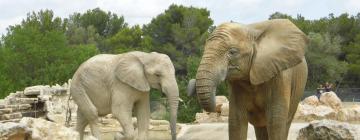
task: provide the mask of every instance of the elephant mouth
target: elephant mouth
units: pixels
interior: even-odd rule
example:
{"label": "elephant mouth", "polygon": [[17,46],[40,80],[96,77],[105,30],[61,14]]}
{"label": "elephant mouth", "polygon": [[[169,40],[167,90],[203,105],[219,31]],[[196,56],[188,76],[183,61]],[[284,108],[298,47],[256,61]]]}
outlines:
{"label": "elephant mouth", "polygon": [[239,75],[241,72],[240,66],[229,63],[227,75],[227,78],[232,77],[232,78],[239,77],[241,76]]}
{"label": "elephant mouth", "polygon": [[237,74],[235,73],[241,72],[240,66],[236,65],[234,65],[230,63],[228,67],[228,76],[229,74],[233,75],[231,74]]}
{"label": "elephant mouth", "polygon": [[232,63],[230,60],[229,63],[228,69],[234,71],[234,70],[239,71],[241,71],[240,66]]}
{"label": "elephant mouth", "polygon": [[230,65],[229,68],[229,70],[233,70],[240,71],[240,67],[238,66]]}

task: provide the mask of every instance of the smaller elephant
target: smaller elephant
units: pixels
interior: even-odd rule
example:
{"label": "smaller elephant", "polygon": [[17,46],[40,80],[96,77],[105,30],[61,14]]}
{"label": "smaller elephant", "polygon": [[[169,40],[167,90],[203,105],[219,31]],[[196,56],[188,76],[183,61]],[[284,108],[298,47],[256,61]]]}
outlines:
{"label": "smaller elephant", "polygon": [[[93,135],[100,139],[100,133],[98,125],[98,117],[112,113],[115,118],[119,121],[124,131],[124,135],[123,139],[130,140],[135,139],[146,140],[148,136],[148,131],[150,115],[149,92],[151,88],[159,89],[167,96],[170,107],[170,124],[172,140],[176,140],[176,124],[179,95],[178,87],[175,76],[175,69],[170,59],[167,55],[154,52],[148,53],[135,51],[116,55],[102,54],[92,57],[81,65],[74,74],[70,89],[71,95],[78,106],[76,130],[80,133],[80,139],[83,139],[84,131],[87,124],[89,124]],[[132,123],[132,119],[133,107],[137,118],[138,134],[136,137]]]}

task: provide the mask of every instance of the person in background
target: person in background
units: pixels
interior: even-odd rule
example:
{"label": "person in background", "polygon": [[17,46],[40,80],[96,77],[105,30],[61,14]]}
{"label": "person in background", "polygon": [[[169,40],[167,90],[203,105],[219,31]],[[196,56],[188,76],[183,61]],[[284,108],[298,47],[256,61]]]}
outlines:
{"label": "person in background", "polygon": [[324,91],[324,88],[322,84],[321,83],[317,89],[316,95],[318,98],[319,100],[321,95]]}
{"label": "person in background", "polygon": [[333,85],[328,82],[326,82],[324,88],[325,88],[325,92],[328,92],[333,91],[331,90]]}

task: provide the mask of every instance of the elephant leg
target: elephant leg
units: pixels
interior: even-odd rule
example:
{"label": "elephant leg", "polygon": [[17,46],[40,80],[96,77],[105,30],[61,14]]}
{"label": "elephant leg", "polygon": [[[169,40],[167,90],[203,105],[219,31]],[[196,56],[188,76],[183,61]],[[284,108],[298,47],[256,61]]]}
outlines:
{"label": "elephant leg", "polygon": [[99,125],[100,123],[98,119],[91,121],[89,123],[91,129],[92,135],[99,139],[101,139],[101,138],[100,135],[101,137],[101,132],[99,128]]}
{"label": "elephant leg", "polygon": [[255,132],[257,140],[268,140],[268,135],[266,126],[262,127],[253,127],[255,128]]}
{"label": "elephant leg", "polygon": [[78,110],[77,111],[77,116],[76,129],[78,132],[80,136],[80,140],[83,140],[84,132],[84,130],[85,128],[88,123],[88,122],[81,112]]}
{"label": "elephant leg", "polygon": [[229,124],[228,122],[229,128],[229,140],[246,140],[247,138],[248,120],[247,116],[247,112],[245,108],[241,108],[245,106],[239,106],[239,103],[242,101],[237,99],[239,98],[238,96],[240,95],[235,95],[235,94],[230,92],[229,111]]}
{"label": "elephant leg", "polygon": [[122,127],[124,132],[123,131],[124,137],[120,139],[125,140],[134,140],[135,138],[135,134],[134,127],[132,121],[132,113],[133,103],[128,103],[130,104],[120,104],[122,105],[117,104],[113,104],[112,107],[112,112],[115,117],[120,123]]}
{"label": "elephant leg", "polygon": [[137,118],[138,134],[139,135],[138,139],[141,140],[147,140],[148,138],[148,129],[149,127],[150,111],[149,94],[145,94],[144,96],[146,96],[136,103],[135,109]]}
{"label": "elephant leg", "polygon": [[271,82],[271,84],[266,85],[267,104],[266,115],[268,121],[267,122],[267,127],[268,135],[270,140],[286,140],[287,138],[287,124],[288,120],[289,108],[291,92],[289,83],[292,83],[286,79],[287,76],[284,76],[285,78],[278,78],[280,77],[274,78]]}
{"label": "elephant leg", "polygon": [[98,114],[97,108],[95,106],[91,101],[87,95],[83,87],[80,87],[76,88],[71,88],[72,95],[74,99],[78,99],[74,101],[78,104],[78,109],[81,113],[81,116],[86,119],[89,124],[91,129],[92,135],[99,139],[101,139],[100,136],[100,131],[98,125],[99,125]]}

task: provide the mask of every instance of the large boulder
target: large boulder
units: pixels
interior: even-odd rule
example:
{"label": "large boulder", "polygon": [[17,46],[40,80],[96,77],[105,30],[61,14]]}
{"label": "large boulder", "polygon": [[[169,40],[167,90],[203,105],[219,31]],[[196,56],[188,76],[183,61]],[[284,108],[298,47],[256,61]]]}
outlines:
{"label": "large boulder", "polygon": [[226,122],[228,121],[228,117],[226,116],[222,116],[222,115],[218,113],[213,113],[206,112],[202,113],[196,113],[195,120],[196,123],[207,123],[222,122]]}
{"label": "large boulder", "polygon": [[360,116],[360,107],[358,108],[355,107],[351,108],[344,108],[343,109],[341,100],[338,97],[334,92],[326,92],[321,94],[320,99],[317,98],[317,96],[310,96],[301,101],[298,107],[297,111],[295,115],[295,120],[310,121],[314,120],[327,119],[337,120],[344,121],[356,121],[360,119],[359,114]]}
{"label": "large boulder", "polygon": [[318,121],[319,120],[311,122],[307,127],[301,129],[297,138],[299,140],[356,140],[360,139],[360,130],[353,126],[347,123],[339,122],[331,120],[324,120]]}
{"label": "large boulder", "polygon": [[8,122],[6,123],[1,123],[0,126],[0,139],[17,140],[25,139],[30,136],[31,136],[31,130],[30,130],[25,126],[27,125],[12,122]]}
{"label": "large boulder", "polygon": [[313,95],[314,96],[310,96],[304,99],[301,103],[302,104],[312,105],[315,106],[320,105],[320,104],[319,100],[317,96]]}
{"label": "large boulder", "polygon": [[205,123],[222,122],[226,122],[228,121],[229,107],[229,103],[228,99],[224,96],[216,96],[216,105],[215,112],[206,112],[204,109],[202,113],[196,113],[195,120],[196,123]]}
{"label": "large boulder", "polygon": [[205,123],[203,124],[187,125],[183,126],[177,137],[178,140],[222,140],[228,140],[228,125],[225,123],[213,123],[207,124]]}
{"label": "large boulder", "polygon": [[47,119],[60,124],[65,124],[66,122],[66,116],[71,114],[71,120],[75,120],[76,118],[77,111],[77,107],[76,103],[72,100],[69,100],[69,94],[64,93],[60,94],[59,95],[60,91],[59,92],[55,92],[50,95],[44,94],[39,96],[39,98],[45,101],[45,110],[47,111],[46,115]]}
{"label": "large boulder", "polygon": [[360,119],[360,105],[354,105],[348,108],[344,108],[340,109],[340,110],[337,114],[339,122],[340,121],[359,121]]}
{"label": "large boulder", "polygon": [[62,140],[60,139],[67,140],[79,138],[79,134],[75,131],[71,129],[67,128],[63,126],[62,125],[47,121],[43,119],[35,118],[28,118],[26,117],[21,119],[20,123],[26,125],[32,132],[31,138],[35,140],[48,139],[55,139]]}
{"label": "large boulder", "polygon": [[24,95],[31,96],[29,95],[33,95],[48,94],[46,93],[50,92],[50,86],[46,85],[47,86],[42,85],[38,85],[36,86],[26,87],[24,90]]}
{"label": "large boulder", "polygon": [[[54,123],[43,119],[37,118],[35,118],[23,117],[19,123],[9,122],[0,124],[0,138],[11,139],[21,139],[42,140],[50,140],[54,139],[59,140],[75,140],[79,139],[79,133],[74,130],[70,128],[68,128],[60,124]],[[95,140],[95,138],[91,136],[86,136],[85,139],[88,140]]]}
{"label": "large boulder", "polygon": [[341,101],[336,94],[337,93],[335,93],[331,91],[332,92],[326,92],[321,94],[320,98],[320,102],[325,105],[330,107],[338,111],[339,109],[340,111],[342,103]]}
{"label": "large boulder", "polygon": [[228,97],[222,96],[216,96],[216,103],[215,112],[220,113],[221,113],[221,109],[223,104],[228,104],[229,102],[227,98]]}
{"label": "large boulder", "polygon": [[221,107],[221,116],[228,116],[229,114],[229,103],[223,103]]}
{"label": "large boulder", "polygon": [[228,97],[222,96],[216,96],[216,105],[219,105],[224,103],[228,103],[229,102],[227,98]]}
{"label": "large boulder", "polygon": [[330,107],[322,105],[316,106],[309,105],[305,104],[299,104],[298,107],[298,109],[295,115],[295,120],[301,120],[310,121],[324,119],[336,119],[336,114],[335,110]]}

